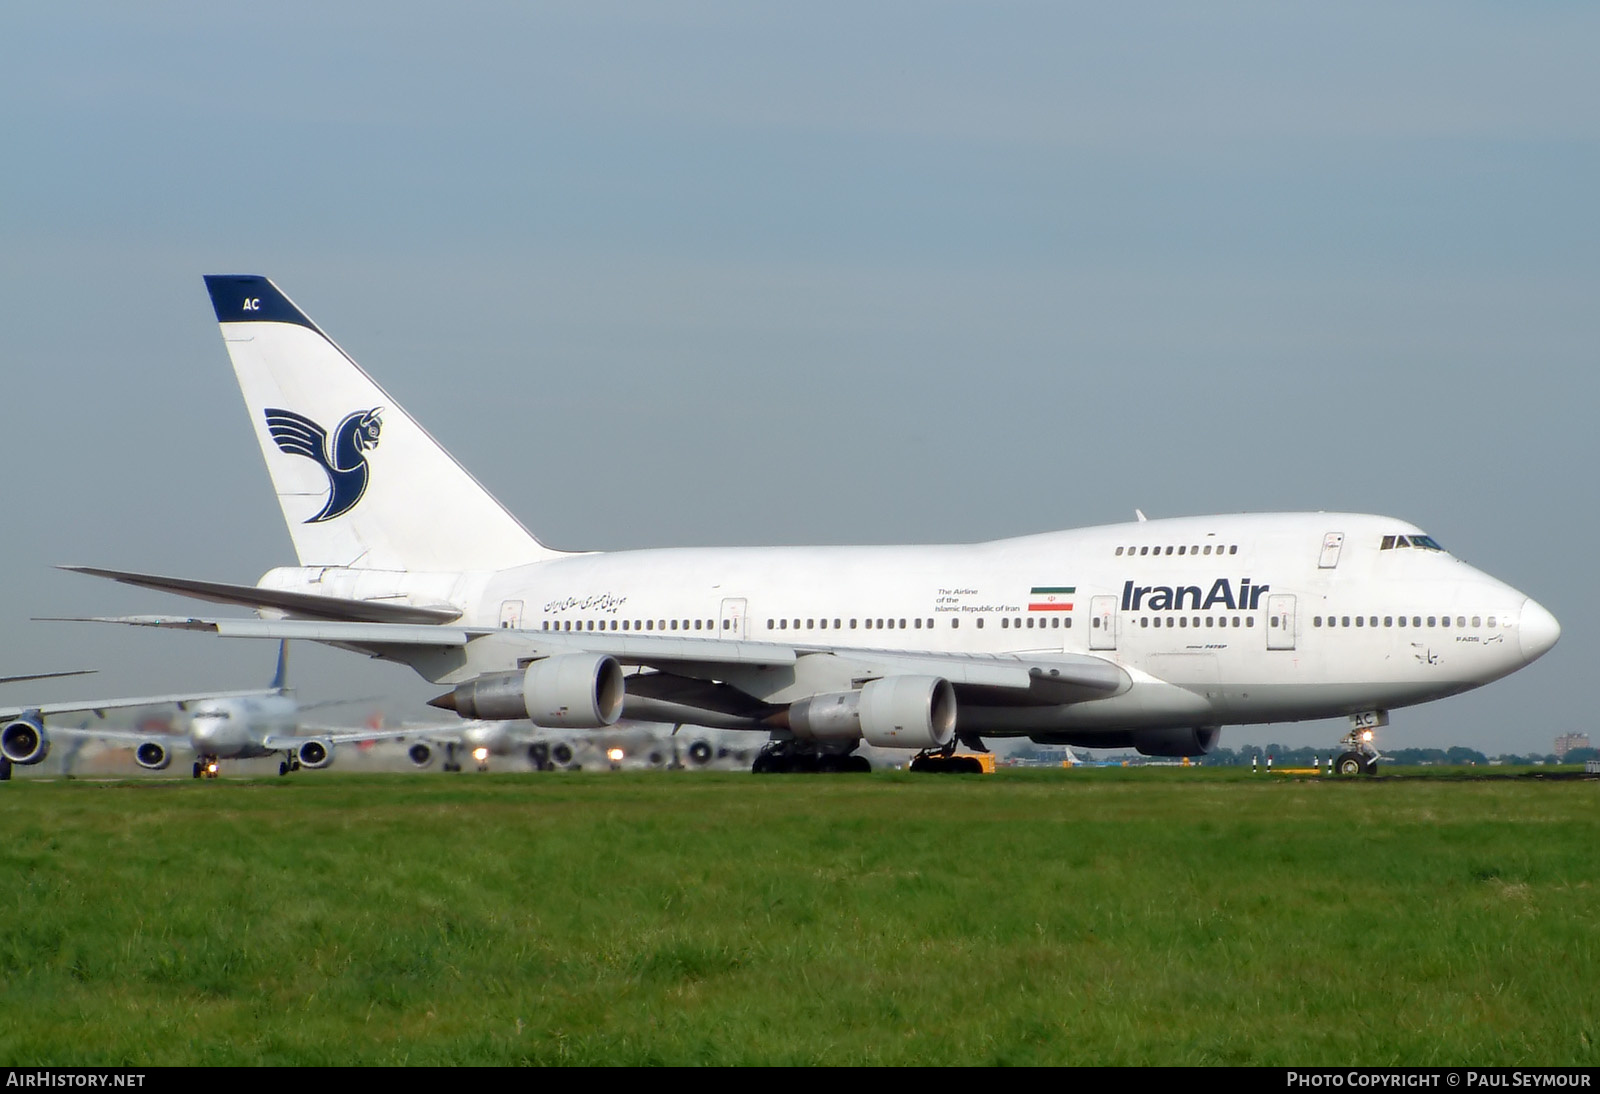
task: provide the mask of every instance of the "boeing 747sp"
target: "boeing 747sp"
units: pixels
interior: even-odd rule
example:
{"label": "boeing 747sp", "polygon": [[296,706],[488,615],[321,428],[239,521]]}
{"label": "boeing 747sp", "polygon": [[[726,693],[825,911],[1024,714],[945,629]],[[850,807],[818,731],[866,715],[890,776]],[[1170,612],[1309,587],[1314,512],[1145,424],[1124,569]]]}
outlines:
{"label": "boeing 747sp", "polygon": [[208,276],[205,282],[300,564],[272,570],[251,586],[103,570],[85,571],[178,594],[251,607],[266,618],[131,617],[123,621],[243,636],[310,639],[405,663],[448,690],[434,703],[472,719],[529,719],[543,726],[601,729],[623,717],[766,733],[755,770],[861,769],[860,743],[939,756],[988,736],[1177,756],[1207,753],[1224,725],[1345,717],[1351,720],[1341,771],[1371,770],[1376,754],[1364,740],[1391,710],[1464,692],[1522,668],[1553,647],[1561,631],[1553,614],[1522,592],[1458,559],[1415,524],[1383,516],[1320,512],[1181,517],[944,546],[701,548],[570,554],[546,548],[284,294],[262,276]]}

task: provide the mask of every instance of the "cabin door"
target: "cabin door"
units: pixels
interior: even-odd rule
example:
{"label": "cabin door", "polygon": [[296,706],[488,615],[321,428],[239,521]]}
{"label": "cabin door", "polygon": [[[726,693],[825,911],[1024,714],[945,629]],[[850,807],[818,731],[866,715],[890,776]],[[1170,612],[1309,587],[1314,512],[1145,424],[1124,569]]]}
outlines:
{"label": "cabin door", "polygon": [[1328,569],[1335,568],[1338,564],[1344,537],[1343,533],[1332,532],[1325,534],[1319,558],[1319,568]]}
{"label": "cabin door", "polygon": [[1294,594],[1272,594],[1267,597],[1267,649],[1272,650],[1295,650],[1296,607]]}
{"label": "cabin door", "polygon": [[728,598],[722,599],[718,637],[728,639],[746,639],[746,610],[747,602],[745,598]]}
{"label": "cabin door", "polygon": [[1093,650],[1113,650],[1117,648],[1116,635],[1118,599],[1115,595],[1105,595],[1091,597],[1089,648]]}

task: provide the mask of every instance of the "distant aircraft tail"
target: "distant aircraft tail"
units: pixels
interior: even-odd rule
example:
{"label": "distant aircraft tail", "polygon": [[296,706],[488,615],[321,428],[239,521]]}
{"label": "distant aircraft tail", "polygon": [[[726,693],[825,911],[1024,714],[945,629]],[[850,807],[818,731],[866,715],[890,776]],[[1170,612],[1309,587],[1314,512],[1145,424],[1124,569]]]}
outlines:
{"label": "distant aircraft tail", "polygon": [[301,565],[413,571],[494,570],[559,556],[544,546],[267,278],[250,275],[207,275],[204,280]]}
{"label": "distant aircraft tail", "polygon": [[281,641],[275,672],[270,686],[273,690],[281,692],[287,689],[287,657],[288,645],[287,640]]}

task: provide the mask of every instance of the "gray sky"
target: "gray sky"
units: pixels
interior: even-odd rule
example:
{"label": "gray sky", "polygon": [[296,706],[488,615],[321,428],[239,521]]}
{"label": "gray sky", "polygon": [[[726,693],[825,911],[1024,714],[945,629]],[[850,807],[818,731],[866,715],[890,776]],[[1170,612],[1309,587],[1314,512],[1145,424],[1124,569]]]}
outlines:
{"label": "gray sky", "polygon": [[[7,449],[1,673],[97,665],[92,684],[9,685],[0,702],[264,683],[272,649],[200,636],[28,622],[39,615],[191,610],[187,603],[51,570],[70,561],[245,582],[294,559],[200,282],[208,271],[270,275],[544,540],[564,549],[706,544],[966,541],[1150,516],[1296,508],[1380,512],[1420,523],[1453,552],[1545,602],[1565,627],[1561,644],[1531,669],[1473,694],[1396,714],[1383,744],[1549,750],[1555,733],[1591,727],[1584,681],[1596,659],[1594,370],[1600,325],[1600,10],[1581,4],[605,4],[343,4],[61,3],[0,8],[0,279]],[[295,651],[293,678],[307,697],[432,694],[409,670],[310,645]],[[1230,729],[1223,742],[1333,743],[1336,724]]]}

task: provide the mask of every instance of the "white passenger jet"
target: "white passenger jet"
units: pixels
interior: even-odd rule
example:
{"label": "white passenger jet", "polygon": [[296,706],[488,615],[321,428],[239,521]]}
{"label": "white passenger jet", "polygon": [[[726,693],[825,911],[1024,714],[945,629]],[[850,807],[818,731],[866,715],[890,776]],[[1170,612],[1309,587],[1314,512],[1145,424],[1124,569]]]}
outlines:
{"label": "white passenger jet", "polygon": [[[267,689],[83,701],[0,710],[0,780],[11,778],[12,764],[35,765],[48,758],[54,737],[120,742],[133,748],[135,763],[147,770],[165,770],[171,762],[176,748],[193,753],[193,778],[217,776],[220,761],[281,755],[279,775],[304,767],[318,769],[332,764],[334,745],[394,738],[395,731],[303,733],[300,724],[301,709],[286,682],[287,643],[281,643],[275,676]],[[186,731],[176,734],[102,728],[45,726],[45,718],[53,715],[176,704],[186,717]]]}
{"label": "white passenger jet", "polygon": [[1310,512],[1159,519],[963,545],[659,549],[573,554],[547,548],[506,510],[282,292],[262,276],[208,276],[205,282],[301,565],[271,570],[254,587],[75,567],[134,584],[257,609],[259,619],[136,617],[119,620],[243,636],[310,639],[405,663],[449,691],[433,702],[468,718],[528,719],[545,726],[604,728],[625,717],[768,733],[754,770],[861,770],[860,742],[936,758],[995,736],[1096,748],[1134,747],[1149,756],[1198,756],[1215,746],[1222,725],[1348,717],[1341,772],[1371,771],[1377,754],[1369,737],[1393,709],[1464,692],[1518,670],[1550,649],[1560,634],[1553,614],[1521,592],[1457,559],[1414,524],[1382,516]]}

